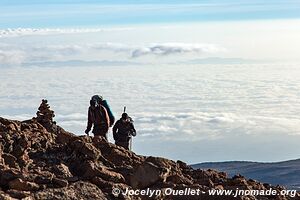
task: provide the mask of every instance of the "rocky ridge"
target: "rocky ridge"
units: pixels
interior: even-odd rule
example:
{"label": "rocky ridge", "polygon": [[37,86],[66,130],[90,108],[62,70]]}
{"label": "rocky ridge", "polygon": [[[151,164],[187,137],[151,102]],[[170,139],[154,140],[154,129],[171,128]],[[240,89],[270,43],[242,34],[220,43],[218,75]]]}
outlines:
{"label": "rocky ridge", "polygon": [[[252,180],[248,180],[239,174],[230,179],[226,173],[209,170],[195,170],[182,161],[173,161],[163,158],[141,156],[110,143],[101,137],[78,136],[67,131],[60,127],[53,121],[54,113],[49,106],[47,100],[43,100],[35,117],[30,120],[22,121],[11,120],[0,118],[0,199],[104,199],[209,199],[239,199],[243,200],[266,199],[276,199],[280,200],[291,199],[300,199],[297,195],[293,198],[288,196],[240,196],[236,197],[230,196],[209,196],[207,191],[211,189],[221,190],[226,189],[241,189],[266,190],[273,189],[279,191],[285,189],[279,186],[275,187]],[[199,190],[203,192],[198,196],[165,195],[163,192],[151,198],[145,195],[128,195],[113,193],[114,188],[124,191],[128,189],[156,189],[164,191],[168,188],[176,190],[190,188]]]}

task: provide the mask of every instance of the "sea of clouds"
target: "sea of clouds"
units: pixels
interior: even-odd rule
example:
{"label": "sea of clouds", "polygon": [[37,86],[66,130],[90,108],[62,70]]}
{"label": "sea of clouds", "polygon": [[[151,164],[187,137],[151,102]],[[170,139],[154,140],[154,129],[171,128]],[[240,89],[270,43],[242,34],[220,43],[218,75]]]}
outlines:
{"label": "sea of clouds", "polygon": [[[300,136],[300,75],[300,70],[297,65],[268,65],[264,64],[222,65],[171,65],[163,65],[76,67],[11,67],[1,68],[0,78],[1,82],[0,99],[0,115],[4,117],[23,120],[33,117],[42,98],[47,98],[56,115],[55,119],[57,123],[66,129],[80,135],[84,134],[90,97],[95,94],[103,95],[108,101],[116,117],[119,118],[123,110],[123,106],[127,106],[127,111],[134,119],[138,135],[135,139],[133,147],[136,152],[140,154],[163,156],[192,163],[203,161],[230,160],[258,160],[267,161],[294,158],[299,154],[298,143]],[[110,141],[113,141],[110,133]]]}

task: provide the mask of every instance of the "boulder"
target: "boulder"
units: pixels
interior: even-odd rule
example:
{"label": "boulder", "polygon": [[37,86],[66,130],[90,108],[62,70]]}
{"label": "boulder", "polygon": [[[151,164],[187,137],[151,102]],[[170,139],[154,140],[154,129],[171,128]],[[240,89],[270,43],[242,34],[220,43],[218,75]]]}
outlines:
{"label": "boulder", "polygon": [[35,183],[40,184],[51,184],[52,183],[53,175],[51,176],[37,176],[34,181]]}
{"label": "boulder", "polygon": [[58,133],[56,138],[56,142],[60,144],[64,144],[67,145],[73,141],[77,138],[79,137],[71,133],[66,131],[63,129],[59,127],[58,128]]}
{"label": "boulder", "polygon": [[88,162],[85,162],[80,166],[78,171],[81,173],[81,177],[85,178],[86,179],[91,179],[98,176],[104,179],[105,180],[113,182],[125,182],[125,178],[119,173],[113,171],[108,168],[92,162],[90,161],[86,161]]}
{"label": "boulder", "polygon": [[96,185],[100,188],[113,188],[114,184],[114,183],[107,181],[106,181],[99,177],[94,177],[91,182]]}
{"label": "boulder", "polygon": [[30,196],[30,192],[28,191],[22,191],[11,189],[10,189],[6,191],[6,193],[10,194],[8,195],[14,198],[21,199],[23,199],[29,196]]}
{"label": "boulder", "polygon": [[52,184],[53,182],[54,187],[64,187],[68,186],[68,181],[64,179],[60,178],[56,178],[56,177],[52,179]]}
{"label": "boulder", "polygon": [[35,192],[33,195],[34,199],[63,199],[82,200],[88,199],[99,200],[107,200],[106,195],[95,185],[91,183],[82,181],[79,181],[75,183],[63,188],[48,188],[42,191]]}
{"label": "boulder", "polygon": [[171,182],[177,184],[182,184],[189,185],[193,184],[193,181],[190,179],[189,179],[186,177],[180,174],[176,174],[174,175],[168,176],[166,181],[169,182]]}
{"label": "boulder", "polygon": [[100,150],[99,150],[95,147],[94,147],[92,143],[86,143],[81,139],[77,139],[71,143],[71,145],[76,152],[77,154],[81,154],[84,157],[89,160],[95,160],[99,159],[99,158],[101,154]]}
{"label": "boulder", "polygon": [[66,178],[73,177],[73,175],[70,171],[68,166],[62,163],[59,164],[54,166],[53,171],[57,177],[62,178]]}
{"label": "boulder", "polygon": [[168,168],[163,168],[165,167],[158,166],[150,162],[145,161],[134,171],[130,178],[130,185],[134,188],[145,188],[150,186],[159,182],[165,182],[170,172]]}
{"label": "boulder", "polygon": [[19,178],[13,180],[8,183],[10,189],[12,189],[22,191],[34,191],[39,189],[39,185],[36,184],[36,183],[23,180]]}
{"label": "boulder", "polygon": [[19,170],[12,168],[7,169],[5,165],[4,169],[1,169],[0,184],[1,186],[6,188],[7,186],[8,188],[8,183],[12,180],[18,178],[23,178],[23,174],[21,174],[21,172]]}
{"label": "boulder", "polygon": [[17,162],[17,158],[16,157],[12,155],[7,153],[3,153],[2,156],[4,160],[5,164],[12,168],[19,168],[19,166]]}
{"label": "boulder", "polygon": [[13,198],[8,194],[3,191],[0,191],[0,199],[3,200],[15,200],[17,199]]}

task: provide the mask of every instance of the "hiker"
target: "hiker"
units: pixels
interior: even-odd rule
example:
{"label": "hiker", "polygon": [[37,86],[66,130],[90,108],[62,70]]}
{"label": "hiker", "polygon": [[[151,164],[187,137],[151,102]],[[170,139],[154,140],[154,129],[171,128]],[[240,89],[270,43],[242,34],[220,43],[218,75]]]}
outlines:
{"label": "hiker", "polygon": [[134,127],[132,119],[129,117],[127,113],[123,113],[121,118],[117,121],[113,128],[113,136],[116,145],[124,147],[125,149],[129,150],[129,145],[131,141],[132,137],[131,139],[132,136],[136,136],[136,131]]}
{"label": "hiker", "polygon": [[90,106],[88,110],[88,120],[87,127],[85,131],[86,134],[89,135],[89,132],[93,125],[93,129],[92,132],[94,135],[95,136],[103,136],[107,141],[107,133],[111,124],[107,109],[102,104],[103,99],[102,97],[98,95],[95,95],[91,98],[90,102]]}

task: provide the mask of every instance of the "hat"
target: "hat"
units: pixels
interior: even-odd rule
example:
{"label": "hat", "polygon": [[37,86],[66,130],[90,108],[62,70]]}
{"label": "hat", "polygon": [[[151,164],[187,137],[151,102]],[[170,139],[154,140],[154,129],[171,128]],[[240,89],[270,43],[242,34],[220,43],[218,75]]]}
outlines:
{"label": "hat", "polygon": [[95,95],[91,97],[91,100],[90,103],[92,107],[92,103],[91,102],[93,102],[93,105],[96,107],[98,107],[101,103],[103,101],[103,97],[99,95]]}
{"label": "hat", "polygon": [[103,99],[104,98],[100,95],[95,95],[91,97],[91,100],[93,100],[97,102],[101,102]]}
{"label": "hat", "polygon": [[128,114],[127,113],[123,113],[121,118],[125,120],[126,119],[128,119]]}

